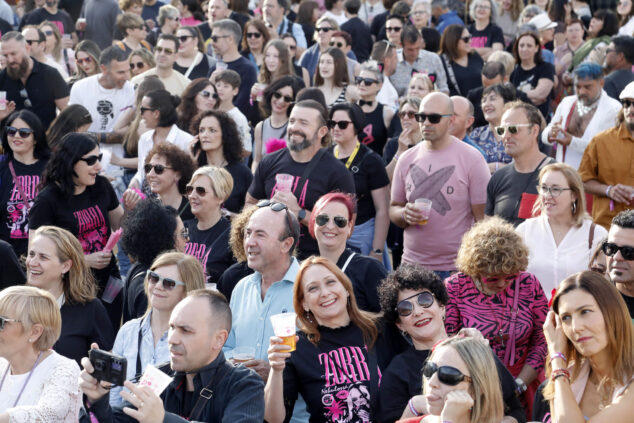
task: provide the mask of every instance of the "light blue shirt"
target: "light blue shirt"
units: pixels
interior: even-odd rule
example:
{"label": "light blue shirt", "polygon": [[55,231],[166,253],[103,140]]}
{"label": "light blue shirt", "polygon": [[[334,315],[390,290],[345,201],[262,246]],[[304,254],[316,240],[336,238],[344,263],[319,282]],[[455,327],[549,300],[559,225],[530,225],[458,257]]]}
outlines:
{"label": "light blue shirt", "polygon": [[227,358],[233,357],[232,350],[237,346],[251,346],[256,348],[255,359],[268,361],[269,338],[274,335],[270,318],[274,314],[289,312],[294,312],[293,303],[293,285],[300,266],[297,259],[293,257],[290,265],[282,280],[273,283],[268,289],[262,301],[261,291],[262,275],[257,271],[253,274],[245,277],[237,284],[232,293],[230,304],[232,315],[232,328],[223,350]]}
{"label": "light blue shirt", "polygon": [[[127,368],[126,379],[129,380],[135,377],[138,348],[138,336],[140,327],[142,336],[140,357],[142,373],[149,362],[156,367],[170,360],[169,348],[167,343],[168,335],[167,331],[160,337],[155,348],[153,335],[150,323],[151,311],[147,316],[131,320],[125,323],[121,328],[117,334],[112,351],[113,354],[127,358]],[[124,401],[120,394],[122,387],[113,387],[110,391],[110,407],[121,406]]]}
{"label": "light blue shirt", "polygon": [[285,16],[277,29],[279,35],[286,33],[291,33],[295,38],[298,47],[303,49],[307,49],[307,41],[302,26],[299,24],[290,21]]}

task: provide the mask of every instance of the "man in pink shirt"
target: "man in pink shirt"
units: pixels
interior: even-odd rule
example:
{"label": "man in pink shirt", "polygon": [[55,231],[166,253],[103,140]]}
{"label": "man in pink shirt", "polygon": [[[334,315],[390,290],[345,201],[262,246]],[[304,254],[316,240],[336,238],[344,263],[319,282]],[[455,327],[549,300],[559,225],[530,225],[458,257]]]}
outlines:
{"label": "man in pink shirt", "polygon": [[[453,103],[446,94],[435,92],[425,97],[415,118],[420,124],[423,141],[401,155],[395,168],[391,191],[390,219],[398,226],[405,229],[403,261],[421,264],[437,273],[442,278],[447,277],[455,268],[455,259],[463,235],[475,221],[483,219],[486,200],[486,188],[490,175],[486,162],[478,151],[449,134],[449,128],[454,119]],[[427,224],[419,224],[423,216],[414,203],[418,198],[427,198],[433,202]]]}

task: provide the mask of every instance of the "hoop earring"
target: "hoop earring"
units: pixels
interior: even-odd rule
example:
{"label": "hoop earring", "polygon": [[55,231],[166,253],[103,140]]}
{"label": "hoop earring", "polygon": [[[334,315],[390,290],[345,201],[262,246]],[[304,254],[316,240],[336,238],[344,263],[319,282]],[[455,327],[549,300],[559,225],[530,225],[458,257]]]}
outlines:
{"label": "hoop earring", "polygon": [[571,208],[573,216],[575,213],[576,215],[577,208],[576,199],[572,204]]}

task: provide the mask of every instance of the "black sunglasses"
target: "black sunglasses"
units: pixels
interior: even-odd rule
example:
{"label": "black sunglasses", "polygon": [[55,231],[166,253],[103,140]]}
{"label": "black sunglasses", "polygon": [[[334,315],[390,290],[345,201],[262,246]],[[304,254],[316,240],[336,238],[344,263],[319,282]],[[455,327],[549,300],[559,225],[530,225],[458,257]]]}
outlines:
{"label": "black sunglasses", "polygon": [[0,316],[0,331],[4,330],[6,323],[12,322],[15,323],[19,323],[22,321],[14,319],[5,317],[4,316]]}
{"label": "black sunglasses", "polygon": [[27,138],[34,132],[32,129],[28,128],[18,128],[20,129],[11,126],[7,126],[5,129],[8,136],[15,137],[16,133],[17,135],[18,133],[21,138]]}
{"label": "black sunglasses", "polygon": [[278,92],[274,92],[273,95],[274,98],[279,100],[279,99],[283,98],[283,99],[286,103],[290,103],[293,102],[293,98],[290,96],[284,95]]}
{"label": "black sunglasses", "polygon": [[619,246],[614,243],[604,242],[602,245],[602,250],[605,255],[611,257],[615,255],[619,250],[623,258],[628,261],[634,260],[634,247],[628,246]]}
{"label": "black sunglasses", "polygon": [[[315,219],[315,223],[319,226],[321,227],[326,225],[330,221],[330,217],[326,214],[319,214]],[[335,225],[340,228],[344,228],[346,227],[348,223],[348,219],[344,217],[340,216],[335,216],[332,218]]]}
{"label": "black sunglasses", "polygon": [[318,32],[328,32],[332,30],[332,28],[328,27],[324,27],[320,28],[316,28],[315,30]]}
{"label": "black sunglasses", "polygon": [[353,122],[349,121],[343,121],[345,120],[338,121],[330,120],[326,123],[329,129],[333,129],[337,126],[339,129],[344,130]]}
{"label": "black sunglasses", "polygon": [[461,37],[461,41],[462,39],[465,43],[469,44],[472,38],[472,37],[470,34],[469,36]]}
{"label": "black sunglasses", "polygon": [[399,301],[395,309],[399,316],[405,317],[410,315],[414,310],[414,304],[409,300],[415,297],[418,304],[424,308],[428,308],[432,306],[434,302],[434,294],[428,291],[424,291]]}
{"label": "black sunglasses", "polygon": [[402,119],[405,117],[409,118],[410,119],[414,119],[416,114],[416,112],[408,111],[400,111],[398,114],[399,118]]}
{"label": "black sunglasses", "polygon": [[35,42],[36,44],[42,42],[39,40],[25,40],[30,46],[34,44]]}
{"label": "black sunglasses", "polygon": [[358,85],[362,84],[362,83],[367,86],[380,82],[378,80],[371,78],[369,78],[355,77],[355,83]]}
{"label": "black sunglasses", "polygon": [[288,227],[292,229],[294,227],[292,223],[291,219],[289,215],[290,213],[287,206],[284,203],[274,202],[270,200],[261,200],[256,204],[258,208],[270,207],[272,211],[278,212],[284,210],[286,211],[286,216]]}
{"label": "black sunglasses", "polygon": [[254,38],[258,39],[262,37],[262,34],[258,32],[247,32],[246,34],[246,38]]}
{"label": "black sunglasses", "polygon": [[210,98],[210,97],[214,99],[218,99],[218,94],[214,92],[213,93],[207,90],[201,90],[199,94],[206,98]]}
{"label": "black sunglasses", "polygon": [[147,274],[147,278],[149,283],[154,285],[155,284],[162,283],[163,289],[167,290],[171,290],[175,288],[175,286],[180,285],[185,286],[185,283],[170,278],[166,278],[161,276],[157,273],[148,269]]}
{"label": "black sunglasses", "polygon": [[209,38],[211,38],[212,42],[216,43],[221,39],[228,38],[231,36],[229,35],[221,35],[223,36],[217,35],[213,35]]}
{"label": "black sunglasses", "polygon": [[330,47],[335,47],[340,48],[340,49],[344,47],[344,44],[341,42],[337,42],[331,41],[329,44]]}
{"label": "black sunglasses", "polygon": [[186,188],[186,195],[188,196],[192,194],[195,191],[198,196],[203,197],[208,193],[204,187],[199,186],[195,187],[191,185],[187,185]]}
{"label": "black sunglasses", "polygon": [[156,110],[155,108],[145,107],[141,106],[140,109],[140,111],[141,115],[148,111],[152,111]]}
{"label": "black sunglasses", "polygon": [[438,380],[442,383],[449,386],[455,386],[464,380],[468,383],[472,383],[472,378],[463,374],[461,371],[451,366],[439,366],[435,363],[431,362],[426,362],[423,368],[423,374],[425,378],[430,379],[437,371],[438,375]]}
{"label": "black sunglasses", "polygon": [[400,32],[402,29],[402,27],[385,27],[386,32]]}
{"label": "black sunglasses", "polygon": [[100,155],[93,155],[83,158],[83,157],[78,159],[85,162],[89,166],[93,166],[97,161],[101,161],[103,157],[103,153],[98,154]]}
{"label": "black sunglasses", "polygon": [[172,169],[171,167],[165,166],[161,164],[159,164],[153,165],[148,163],[144,165],[144,169],[146,174],[149,174],[152,169],[154,169],[155,174],[160,175],[163,173],[165,169]]}
{"label": "black sunglasses", "polygon": [[633,105],[634,105],[634,100],[626,99],[622,99],[621,101],[623,108],[627,109]]}
{"label": "black sunglasses", "polygon": [[136,68],[141,69],[145,67],[145,63],[143,62],[139,62],[135,63],[131,62],[130,65],[130,69],[133,70],[134,70],[136,66]]}
{"label": "black sunglasses", "polygon": [[427,119],[430,123],[435,124],[439,123],[442,117],[449,117],[453,115],[451,114],[444,114],[432,113],[428,114],[424,113],[416,113],[415,115],[416,121],[420,123],[424,123]]}

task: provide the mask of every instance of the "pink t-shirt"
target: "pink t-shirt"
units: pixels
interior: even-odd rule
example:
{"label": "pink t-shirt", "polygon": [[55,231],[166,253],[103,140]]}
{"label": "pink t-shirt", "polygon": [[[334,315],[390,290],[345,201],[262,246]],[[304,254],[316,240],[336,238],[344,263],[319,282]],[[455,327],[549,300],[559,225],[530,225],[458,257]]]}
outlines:
{"label": "pink t-shirt", "polygon": [[398,161],[395,169],[391,191],[392,201],[396,203],[414,202],[418,198],[427,198],[432,200],[432,211],[427,225],[412,225],[406,228],[404,234],[404,250],[402,261],[421,264],[433,270],[455,270],[455,260],[463,234],[470,228],[474,221],[471,204],[486,204],[486,187],[491,175],[484,157],[474,148],[452,136],[453,142],[443,150],[436,151],[428,150],[422,143],[405,152]]}

